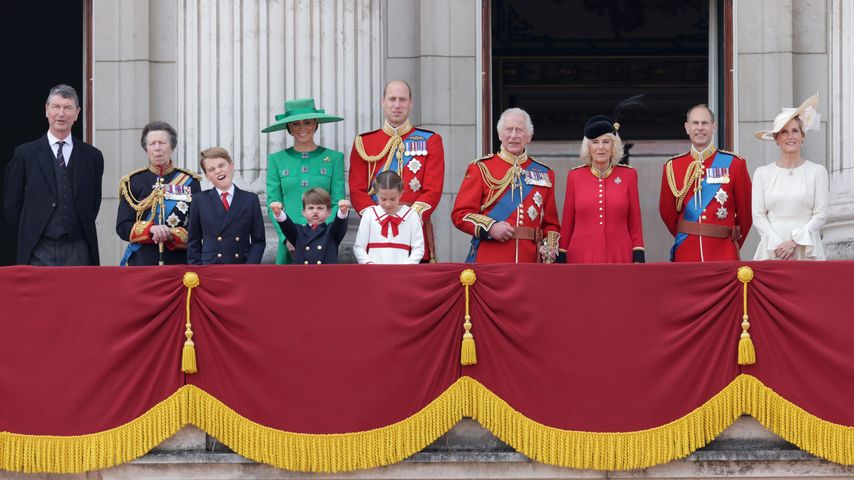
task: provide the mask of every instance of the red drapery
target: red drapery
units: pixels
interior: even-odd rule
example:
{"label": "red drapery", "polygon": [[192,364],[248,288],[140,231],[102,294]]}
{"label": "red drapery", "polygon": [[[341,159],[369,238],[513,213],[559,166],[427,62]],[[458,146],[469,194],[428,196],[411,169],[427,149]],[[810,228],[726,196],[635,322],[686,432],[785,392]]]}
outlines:
{"label": "red drapery", "polygon": [[192,292],[190,314],[198,368],[194,375],[180,372],[186,317],[185,266],[150,268],[0,268],[0,300],[5,307],[0,325],[0,469],[67,472],[106,467],[139,456],[186,423],[197,424],[248,457],[285,468],[330,471],[370,467],[398,461],[428,444],[464,416],[472,416],[524,454],[553,464],[589,468],[637,468],[680,457],[705,444],[742,412],[753,414],[768,427],[807,450],[839,463],[854,464],[854,354],[851,316],[854,264],[843,262],[749,262],[756,276],[748,285],[748,311],[757,364],[739,367],[737,353],[743,310],[743,287],[735,275],[741,263],[597,265],[473,265],[477,280],[471,288],[470,307],[478,364],[459,365],[466,297],[459,276],[468,265],[275,267],[271,266],[213,266],[193,268],[201,282]]}

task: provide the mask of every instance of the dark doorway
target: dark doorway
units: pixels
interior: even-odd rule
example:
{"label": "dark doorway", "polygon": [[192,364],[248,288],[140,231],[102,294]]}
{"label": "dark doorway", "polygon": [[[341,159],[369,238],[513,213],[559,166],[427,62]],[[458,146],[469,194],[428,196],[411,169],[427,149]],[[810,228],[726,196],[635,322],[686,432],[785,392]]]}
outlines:
{"label": "dark doorway", "polygon": [[694,104],[707,102],[709,97],[709,0],[547,0],[540,2],[521,0],[492,0],[491,17],[492,85],[493,120],[508,107],[522,107],[530,113],[534,121],[537,140],[580,140],[586,120],[596,114],[613,115],[615,107],[623,100],[642,93],[644,107],[625,108],[619,114],[620,134],[626,140],[653,140],[684,139],[684,112]]}
{"label": "dark doorway", "polygon": [[[84,94],[85,50],[84,26],[85,22],[85,0],[71,1],[57,1],[43,2],[7,2],[3,29],[7,38],[5,59],[8,68],[5,74],[6,126],[0,140],[0,190],[5,180],[5,170],[17,145],[36,139],[47,131],[44,106],[49,91],[52,86],[63,83],[73,86],[81,97],[81,106],[85,106]],[[4,215],[0,215],[0,265],[14,264],[15,254],[15,241]],[[73,135],[83,139],[84,118],[87,113],[85,107],[73,128]]]}

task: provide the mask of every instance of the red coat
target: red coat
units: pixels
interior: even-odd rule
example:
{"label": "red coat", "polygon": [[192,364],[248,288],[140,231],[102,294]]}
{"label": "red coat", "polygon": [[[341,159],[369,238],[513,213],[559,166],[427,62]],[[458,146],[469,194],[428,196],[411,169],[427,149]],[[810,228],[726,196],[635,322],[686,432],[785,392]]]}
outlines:
{"label": "red coat", "polygon": [[[739,259],[739,249],[746,238],[752,224],[751,199],[751,182],[745,160],[734,155],[728,172],[729,182],[720,185],[720,189],[726,194],[721,196],[723,203],[717,198],[713,198],[702,212],[696,223],[720,225],[731,227],[740,226],[741,236],[737,244],[728,238],[719,238],[707,236],[689,235],[675,251],[672,261],[718,261]],[[672,168],[676,191],[683,189],[687,171],[693,160],[690,152],[672,158],[665,164],[662,180],[659,209],[661,217],[671,234],[677,235],[677,223],[683,216],[688,205],[694,198],[694,187],[689,187],[682,203],[681,209],[677,212],[677,199],[668,181],[667,169]],[[709,169],[719,153],[716,151],[703,161],[705,177],[709,178]]]}
{"label": "red coat", "polygon": [[643,236],[638,191],[638,179],[636,170],[623,165],[617,165],[607,171],[602,178],[590,167],[584,166],[570,170],[567,175],[567,186],[560,232],[560,249],[566,251],[566,263],[632,263],[634,250],[643,250]]}
{"label": "red coat", "polygon": [[[516,261],[517,243],[519,263],[536,263],[540,252],[534,240],[512,239],[502,243],[491,239],[486,232],[495,222],[505,221],[514,226],[540,228],[544,239],[550,235],[556,243],[558,236],[558,217],[554,196],[554,172],[526,155],[519,159],[522,170],[519,181],[523,183],[526,193],[519,207],[520,195],[518,187],[513,192],[509,184],[498,191],[491,180],[501,180],[513,166],[510,154],[500,152],[472,162],[467,170],[459,190],[451,216],[454,226],[473,237],[478,245],[476,252],[469,260],[477,263],[512,262]],[[502,208],[502,202],[510,202],[513,208]],[[505,214],[496,214],[503,209]]]}
{"label": "red coat", "polygon": [[[441,136],[431,131],[413,127],[407,123],[398,130],[403,132],[399,149],[402,158],[399,171],[396,155],[397,148],[391,150],[384,155],[380,155],[393,139],[393,131],[386,124],[384,128],[359,135],[354,143],[350,158],[349,182],[351,201],[356,211],[360,213],[376,203],[372,196],[371,186],[377,174],[388,169],[396,170],[403,180],[403,190],[400,201],[418,212],[425,227],[425,260],[430,259],[434,248],[430,227],[430,217],[436,209],[441,198],[444,179],[444,150]],[[427,151],[426,155],[418,154],[403,155],[406,149],[411,147]],[[386,162],[391,155],[393,162]],[[360,145],[365,155],[360,154]],[[374,159],[364,157],[377,157]]]}

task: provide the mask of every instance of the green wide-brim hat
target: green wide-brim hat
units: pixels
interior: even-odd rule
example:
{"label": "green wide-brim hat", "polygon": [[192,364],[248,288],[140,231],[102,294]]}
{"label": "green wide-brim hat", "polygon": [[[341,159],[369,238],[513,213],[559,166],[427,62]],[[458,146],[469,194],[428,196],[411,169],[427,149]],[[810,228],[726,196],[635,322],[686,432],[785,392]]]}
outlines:
{"label": "green wide-brim hat", "polygon": [[326,111],[322,109],[317,109],[313,98],[287,100],[285,103],[285,113],[274,116],[277,121],[261,130],[263,134],[286,129],[288,123],[301,120],[316,119],[318,123],[326,123],[342,121],[344,118],[324,113]]}

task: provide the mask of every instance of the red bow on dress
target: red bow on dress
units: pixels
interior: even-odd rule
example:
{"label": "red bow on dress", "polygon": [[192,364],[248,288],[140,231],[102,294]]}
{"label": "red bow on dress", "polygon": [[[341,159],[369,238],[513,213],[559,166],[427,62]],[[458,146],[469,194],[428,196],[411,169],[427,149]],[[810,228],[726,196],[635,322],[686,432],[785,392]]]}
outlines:
{"label": "red bow on dress", "polygon": [[389,227],[391,225],[392,238],[397,236],[399,233],[399,229],[398,227],[402,220],[399,216],[386,215],[386,217],[380,221],[382,235],[388,237]]}

